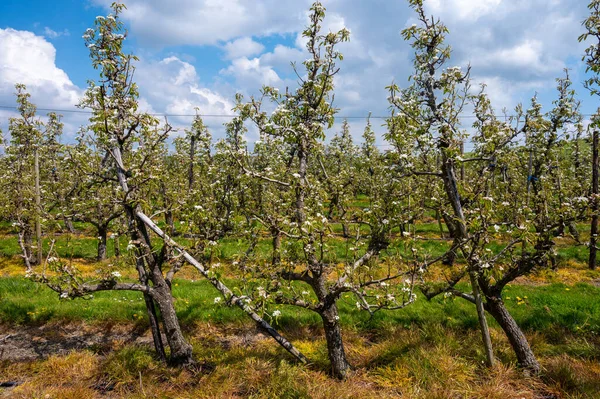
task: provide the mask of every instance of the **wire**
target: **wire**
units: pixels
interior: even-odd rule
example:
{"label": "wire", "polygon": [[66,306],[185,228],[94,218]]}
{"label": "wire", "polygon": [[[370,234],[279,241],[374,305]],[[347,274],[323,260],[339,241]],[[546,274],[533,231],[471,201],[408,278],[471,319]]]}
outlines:
{"label": "wire", "polygon": [[[233,118],[237,115],[229,114],[175,114],[151,113],[148,115],[167,117],[194,117],[199,116],[204,118],[208,118],[212,117],[217,118]],[[91,111],[68,109],[40,108],[35,108],[39,111],[49,112],[66,113],[90,114],[94,113]],[[390,118],[390,115],[386,116],[370,116],[368,115],[364,116],[356,115],[346,116],[340,115],[335,118],[342,119],[386,119]],[[5,109],[16,110],[19,109],[15,106],[0,105],[0,109]],[[477,118],[477,115],[460,115],[458,119]],[[582,117],[591,117],[596,114],[581,114]],[[516,115],[501,115],[500,117],[516,117]]]}

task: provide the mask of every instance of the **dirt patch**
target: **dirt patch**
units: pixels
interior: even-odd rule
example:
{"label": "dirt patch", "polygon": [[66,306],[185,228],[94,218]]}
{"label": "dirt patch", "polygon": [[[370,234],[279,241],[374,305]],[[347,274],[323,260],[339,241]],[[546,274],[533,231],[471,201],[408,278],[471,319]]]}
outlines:
{"label": "dirt patch", "polygon": [[[78,323],[70,324],[49,324],[41,326],[29,326],[25,327],[0,325],[0,361],[10,361],[15,362],[41,360],[53,355],[65,355],[73,351],[90,350],[97,354],[104,355],[120,347],[127,345],[139,345],[153,347],[153,341],[149,327],[132,324],[109,324],[101,326]],[[208,323],[204,325],[196,325],[193,331],[188,331],[191,340],[209,341],[226,349],[234,347],[250,347],[270,338],[256,328],[236,329],[220,329]],[[163,342],[168,342],[163,334]]]}
{"label": "dirt patch", "polygon": [[0,326],[0,360],[19,361],[28,361],[42,359],[52,355],[64,355],[75,350],[91,350],[96,353],[105,353],[120,344],[133,344],[152,345],[152,339],[149,331],[135,326],[114,326],[108,325],[101,328],[82,324],[72,324],[66,325],[50,324],[37,327],[26,327]]}

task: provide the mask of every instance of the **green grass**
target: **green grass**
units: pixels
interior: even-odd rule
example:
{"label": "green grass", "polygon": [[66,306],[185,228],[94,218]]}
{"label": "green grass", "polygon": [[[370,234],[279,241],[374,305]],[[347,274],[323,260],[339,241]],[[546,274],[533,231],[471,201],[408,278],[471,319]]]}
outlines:
{"label": "green grass", "polygon": [[[81,299],[61,301],[56,293],[43,286],[21,278],[1,278],[0,283],[0,322],[21,325],[37,325],[52,321],[63,322],[77,321],[98,322],[130,322],[145,323],[145,313],[141,294],[132,292],[98,292],[92,300]],[[585,284],[571,286],[554,284],[545,286],[509,286],[505,291],[504,297],[509,309],[517,321],[525,330],[543,333],[553,341],[560,342],[562,334],[566,332],[595,336],[600,334],[600,301],[590,300],[600,297],[600,288]],[[373,317],[356,309],[354,298],[347,293],[340,302],[340,310],[345,328],[361,331],[375,331],[387,328],[392,325],[400,325],[409,328],[421,328],[428,325],[438,324],[447,328],[461,330],[477,330],[477,320],[474,308],[470,303],[458,298],[437,298],[429,303],[421,295],[416,303],[402,310],[377,312]],[[214,304],[214,298],[218,296],[216,290],[206,281],[175,280],[173,290],[177,311],[183,325],[207,321],[224,324],[239,325],[247,322],[246,316],[238,309]],[[280,327],[291,328],[295,326],[320,327],[320,319],[315,313],[293,307],[275,306],[283,312],[277,323]],[[490,317],[490,324],[495,325],[494,321]]]}

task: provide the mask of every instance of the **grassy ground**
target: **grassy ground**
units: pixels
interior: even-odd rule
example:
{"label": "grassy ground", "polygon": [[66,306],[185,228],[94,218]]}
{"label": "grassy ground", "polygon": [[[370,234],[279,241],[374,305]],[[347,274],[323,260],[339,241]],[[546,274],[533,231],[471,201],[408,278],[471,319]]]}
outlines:
{"label": "grassy ground", "polygon": [[[22,277],[23,271],[14,237],[7,235],[0,239],[0,382],[15,381],[20,384],[15,388],[0,390],[0,397],[21,398],[301,398],[554,398],[600,398],[600,273],[585,270],[586,247],[574,245],[569,239],[559,241],[560,270],[542,272],[520,280],[506,289],[504,297],[511,312],[525,331],[543,367],[542,376],[528,379],[517,370],[510,346],[500,328],[490,319],[498,365],[492,371],[486,368],[473,306],[460,299],[437,298],[428,303],[421,295],[415,304],[401,311],[378,313],[372,318],[355,308],[353,297],[344,297],[340,306],[347,354],[355,369],[346,382],[333,381],[328,375],[327,349],[318,317],[311,313],[288,307],[278,307],[283,315],[273,322],[312,362],[307,366],[299,365],[285,352],[257,331],[240,310],[213,303],[217,292],[192,270],[184,270],[174,284],[177,312],[197,358],[205,367],[194,371],[167,368],[154,359],[141,296],[136,293],[98,292],[93,300],[59,301],[55,293]],[[92,238],[60,236],[56,244],[60,252],[73,257],[82,270],[90,272],[101,266],[93,261],[96,240]],[[246,245],[234,239],[219,244],[219,257],[229,259]],[[445,244],[439,241],[423,241],[423,248],[437,254]],[[21,344],[31,356],[2,352]],[[424,234],[437,226],[422,226]]]}
{"label": "grassy ground", "polygon": [[[514,366],[515,359],[500,329],[491,322],[496,355],[502,363],[491,371],[484,367],[475,314],[471,305],[459,299],[421,300],[403,311],[378,313],[372,319],[357,311],[347,298],[342,302],[341,311],[348,354],[356,369],[346,383],[335,382],[328,377],[326,349],[317,318],[309,313],[283,307],[278,326],[312,361],[308,367],[296,364],[286,353],[259,334],[237,309],[214,305],[215,291],[203,281],[178,280],[174,289],[178,313],[198,359],[215,368],[195,373],[166,368],[154,360],[149,342],[143,344],[129,343],[120,336],[104,345],[26,361],[0,361],[1,380],[23,382],[20,386],[5,393],[9,397],[22,398],[39,397],[73,398],[90,397],[221,397],[291,398],[314,397],[498,398],[539,398],[543,397],[594,398],[600,396],[600,301],[589,300],[600,296],[600,288],[587,284],[514,285],[508,288],[506,295],[510,309],[525,330],[544,368],[543,376],[534,379],[522,376]],[[141,298],[135,293],[99,293],[94,300],[60,301],[52,291],[21,278],[0,278],[0,319],[6,330],[3,336],[22,329],[56,331],[72,326],[110,337],[116,325],[121,330],[147,333]]]}

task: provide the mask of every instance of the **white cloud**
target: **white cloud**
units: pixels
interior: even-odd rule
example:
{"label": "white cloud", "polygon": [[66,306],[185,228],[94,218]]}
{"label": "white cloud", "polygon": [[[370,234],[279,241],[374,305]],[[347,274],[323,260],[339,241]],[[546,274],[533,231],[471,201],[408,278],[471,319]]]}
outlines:
{"label": "white cloud", "polygon": [[507,1],[497,0],[428,0],[426,4],[431,13],[439,15],[444,14],[460,20],[476,20],[483,16],[488,15],[492,13],[497,12],[500,7],[507,7]]}
{"label": "white cloud", "polygon": [[539,75],[556,72],[564,68],[565,64],[562,60],[556,58],[552,58],[545,50],[543,41],[535,39],[524,39],[523,41],[509,48],[502,48],[483,55],[482,57],[474,60],[473,67],[483,66],[487,67],[492,66],[496,68],[501,67],[516,69],[526,68],[531,73]]}
{"label": "white cloud", "polygon": [[249,59],[245,57],[241,57],[232,61],[231,65],[220,72],[224,75],[230,75],[234,77],[237,83],[245,87],[251,86],[256,87],[256,85],[267,85],[271,86],[278,85],[281,81],[281,79],[275,70],[269,66],[262,65],[260,58]]}
{"label": "white cloud", "polygon": [[[275,33],[294,32],[304,23],[304,12],[310,4],[310,0],[262,0],[258,1],[236,0],[173,0],[169,1],[159,0],[131,0],[126,3],[128,8],[123,15],[125,20],[130,23],[132,29],[144,42],[155,46],[178,45],[213,45],[223,41],[228,41],[240,36],[263,36]],[[107,7],[111,4],[112,0],[93,0]]]}
{"label": "white cloud", "polygon": [[291,72],[291,64],[295,63],[299,69],[303,66],[299,64],[308,57],[306,51],[295,48],[282,45],[277,45],[272,52],[267,52],[260,56],[260,64],[266,66],[286,72]]}
{"label": "white cloud", "polygon": [[[31,95],[31,101],[39,108],[61,109],[66,110],[74,109],[84,91],[76,86],[65,72],[56,66],[56,48],[44,38],[27,31],[20,31],[8,28],[0,30],[0,104],[10,106],[15,104],[15,84],[22,83],[27,86],[27,90]],[[70,140],[75,134],[79,128],[87,119],[87,115],[64,112],[65,139]],[[7,126],[2,122],[2,129],[7,131]],[[40,109],[39,114],[43,115],[47,112]],[[10,116],[15,116],[14,112],[10,112]]]}
{"label": "white cloud", "polygon": [[249,37],[243,37],[227,43],[224,47],[226,54],[226,59],[234,59],[236,58],[253,56],[259,54],[263,52],[264,48],[262,44],[255,41]]}
{"label": "white cloud", "polygon": [[55,65],[56,51],[53,45],[43,38],[27,31],[20,31],[8,28],[9,29],[0,29],[0,99],[3,104],[14,104],[14,84],[21,83],[27,85],[28,90],[32,95],[32,100],[40,106],[56,108],[71,108],[78,103],[82,90],[74,85],[66,73]]}
{"label": "white cloud", "polygon": [[[171,115],[194,115],[197,109],[200,114],[223,115],[232,115],[233,102],[219,93],[203,86],[194,66],[176,57],[169,57],[158,61],[148,61],[142,60],[136,68],[136,79],[139,85],[141,98],[140,103],[141,109],[155,113],[163,113]],[[187,116],[183,117],[173,116],[169,120],[180,132],[191,125],[192,118]],[[216,127],[218,132],[221,124],[226,119],[210,119],[210,127]]]}
{"label": "white cloud", "polygon": [[44,27],[44,35],[52,40],[61,36],[70,36],[70,33],[68,29],[64,29],[62,32],[58,32],[48,27]]}

